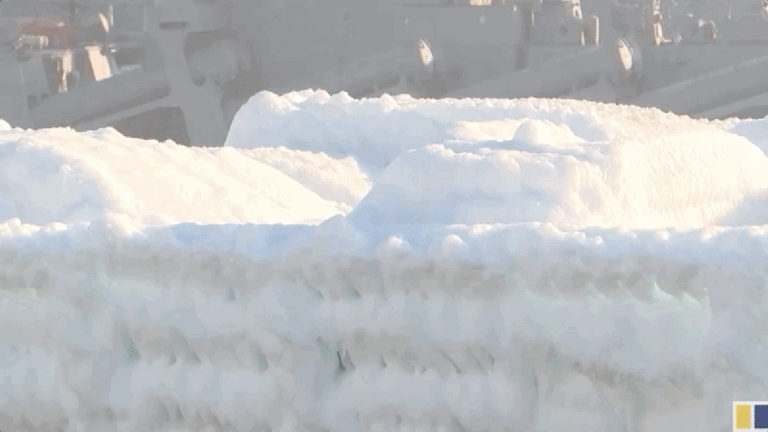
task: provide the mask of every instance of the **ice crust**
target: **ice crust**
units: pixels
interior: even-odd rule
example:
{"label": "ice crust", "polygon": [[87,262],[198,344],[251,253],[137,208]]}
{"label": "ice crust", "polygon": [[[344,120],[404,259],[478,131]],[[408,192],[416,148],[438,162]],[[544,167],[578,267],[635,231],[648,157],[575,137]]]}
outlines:
{"label": "ice crust", "polygon": [[[0,130],[0,161],[9,172],[22,173],[0,231],[0,430],[132,431],[417,431],[613,431],[722,430],[730,427],[732,400],[768,400],[768,300],[766,296],[768,232],[764,202],[767,160],[759,148],[761,122],[701,122],[652,110],[574,101],[534,100],[422,101],[400,96],[360,101],[309,91],[285,95],[257,94],[237,115],[228,142],[238,148],[198,149],[127,139],[110,130],[80,134],[67,130]],[[62,163],[79,169],[78,182],[44,200],[27,191],[58,191]],[[87,212],[66,212],[72,196],[97,196]],[[130,172],[139,169],[154,180],[153,199]],[[173,188],[162,182],[160,167],[179,174]],[[213,186],[228,190],[225,200],[211,200]],[[260,199],[240,200],[243,187]],[[237,169],[238,177],[229,184],[220,179]]]}
{"label": "ice crust", "polygon": [[[765,335],[767,318],[763,284],[768,267],[763,252],[746,261],[728,260],[728,244],[739,243],[754,251],[764,249],[768,236],[751,228],[729,229],[705,239],[698,233],[649,232],[643,235],[612,230],[564,235],[555,243],[556,228],[528,224],[499,227],[487,232],[499,246],[461,261],[445,245],[445,237],[464,236],[469,251],[488,238],[468,234],[472,227],[455,227],[426,236],[420,249],[407,238],[359,247],[350,227],[335,219],[317,229],[340,232],[334,254],[310,253],[325,248],[328,236],[299,226],[289,238],[279,226],[198,227],[196,238],[185,237],[178,226],[152,229],[130,237],[116,227],[86,227],[4,239],[0,253],[15,270],[2,275],[5,289],[0,314],[0,339],[12,355],[5,356],[7,377],[3,413],[37,417],[37,411],[83,421],[84,412],[99,412],[127,430],[147,429],[178,408],[186,428],[229,421],[239,431],[261,424],[277,429],[286,418],[332,430],[390,422],[399,415],[415,426],[437,417],[469,430],[534,421],[528,410],[539,409],[538,430],[555,430],[576,420],[586,429],[612,430],[610,424],[644,421],[691,404],[696,407],[684,420],[727,426],[728,416],[706,409],[707,402],[719,408],[734,396],[765,397]],[[639,397],[645,408],[630,409]],[[520,248],[518,244],[539,244],[538,248]],[[695,254],[674,246],[685,243]],[[252,402],[264,410],[246,410]],[[99,427],[89,419],[86,430]]]}

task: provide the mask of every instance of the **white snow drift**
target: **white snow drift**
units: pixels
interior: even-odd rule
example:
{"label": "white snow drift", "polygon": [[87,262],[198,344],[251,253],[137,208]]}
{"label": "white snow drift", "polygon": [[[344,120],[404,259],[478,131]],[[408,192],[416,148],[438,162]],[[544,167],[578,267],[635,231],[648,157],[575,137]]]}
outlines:
{"label": "white snow drift", "polygon": [[[375,187],[354,213],[374,223],[406,222],[473,223],[550,222],[558,226],[620,226],[626,228],[697,228],[713,225],[751,225],[765,223],[768,210],[761,194],[768,186],[768,161],[753,142],[724,128],[722,123],[709,123],[651,110],[578,101],[534,100],[418,100],[403,96],[355,101],[341,94],[332,97],[322,91],[305,91],[280,97],[266,91],[258,94],[236,115],[227,142],[237,148],[283,146],[299,149],[318,150],[355,158],[375,180]],[[733,129],[737,132],[753,123],[743,122]]]}
{"label": "white snow drift", "polygon": [[[4,181],[15,193],[0,225],[0,399],[0,429],[95,431],[206,430],[348,431],[421,430],[633,431],[722,430],[730,426],[732,400],[768,399],[768,299],[765,294],[768,259],[765,201],[767,159],[741,122],[702,122],[645,109],[571,101],[537,100],[417,100],[405,97],[358,100],[309,91],[279,96],[262,92],[238,113],[226,149],[196,149],[125,139],[110,130],[81,134],[66,130],[0,132]],[[68,210],[84,196],[91,204],[89,211]],[[75,181],[59,173],[63,163],[79,174]],[[52,198],[37,198],[27,191],[56,191]],[[247,192],[259,200],[239,200]]]}
{"label": "white snow drift", "polygon": [[23,222],[37,224],[86,222],[110,212],[122,214],[146,223],[170,223],[187,222],[210,223],[287,223],[318,222],[341,212],[338,204],[323,199],[287,175],[245,153],[226,148],[216,149],[184,148],[170,142],[162,143],[125,138],[112,129],[80,134],[68,129],[29,131],[16,130],[0,132],[0,220],[18,218]]}

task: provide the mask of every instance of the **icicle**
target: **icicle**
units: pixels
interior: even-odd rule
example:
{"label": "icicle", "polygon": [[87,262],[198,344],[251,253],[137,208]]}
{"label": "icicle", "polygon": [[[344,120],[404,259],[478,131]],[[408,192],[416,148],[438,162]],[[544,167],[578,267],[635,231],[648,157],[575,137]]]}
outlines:
{"label": "icicle", "polygon": [[257,350],[255,357],[257,368],[259,372],[265,372],[269,367],[266,356],[261,352]]}
{"label": "icicle", "polygon": [[531,430],[536,430],[538,422],[540,392],[538,380],[533,360],[528,355],[523,353],[522,356],[521,372],[522,376],[522,384],[527,393],[529,405],[528,419]]}
{"label": "icicle", "polygon": [[179,334],[178,341],[181,347],[185,354],[185,360],[192,364],[200,364],[201,362],[200,358],[197,355],[192,349],[185,337]]}
{"label": "icicle", "polygon": [[458,418],[454,415],[452,415],[449,421],[448,427],[447,429],[451,432],[467,432],[467,430]]}
{"label": "icicle", "polygon": [[631,396],[632,422],[632,432],[639,432],[645,430],[644,423],[646,412],[646,406],[644,394],[642,392],[634,381],[629,381],[629,391]]}
{"label": "icicle", "polygon": [[103,262],[100,260],[96,260],[93,270],[95,274],[93,279],[96,281],[96,285],[101,292],[102,293],[112,293],[114,286],[114,284],[109,276],[107,269]]}
{"label": "icicle", "polygon": [[369,264],[368,272],[370,280],[370,291],[377,291],[385,298],[387,297],[385,288],[384,284],[384,280],[382,276],[382,270],[379,264],[374,261]]}
{"label": "icicle", "polygon": [[178,404],[175,408],[175,412],[174,421],[177,423],[182,423],[186,420],[185,419],[181,410],[181,408]]}
{"label": "icicle", "polygon": [[346,293],[349,298],[356,299],[361,299],[362,297],[360,293],[354,287],[351,282],[347,282],[347,288]]}
{"label": "icicle", "polygon": [[516,269],[507,269],[503,275],[504,281],[504,295],[507,299],[528,300],[536,297],[531,287],[521,273]]}
{"label": "icicle", "polygon": [[674,296],[667,292],[662,289],[655,280],[655,278],[651,277],[652,288],[651,295],[652,301],[655,302],[667,303],[672,302],[675,300]]}
{"label": "icicle", "polygon": [[319,290],[314,286],[305,278],[304,279],[303,287],[313,296],[319,300],[325,300],[325,297],[321,291]]}
{"label": "icicle", "polygon": [[330,344],[324,342],[322,338],[318,337],[316,340],[316,343],[319,349],[323,362],[328,363],[335,360],[335,358],[332,358],[332,354]]}
{"label": "icicle", "polygon": [[462,375],[462,370],[452,358],[448,356],[446,352],[438,348],[437,352],[452,365],[458,375]]}
{"label": "icicle", "polygon": [[631,297],[644,303],[652,303],[656,301],[655,297],[655,278],[652,276],[646,276],[634,283],[630,284],[626,287]]}
{"label": "icicle", "polygon": [[597,288],[593,282],[589,281],[586,286],[586,294],[587,298],[588,298],[594,302],[599,303],[603,303],[607,300],[607,296],[599,290]]}
{"label": "icicle", "polygon": [[408,372],[413,373],[416,369],[415,365],[419,359],[410,349],[406,347],[402,355],[401,360],[401,364]]}
{"label": "icicle", "polygon": [[236,301],[237,297],[235,289],[231,286],[227,286],[225,289],[224,294],[226,300],[231,302]]}
{"label": "icicle", "polygon": [[602,415],[604,430],[622,432],[627,432],[627,426],[625,416],[620,407],[616,406],[613,397],[612,399],[606,390],[606,385],[596,381],[594,379],[590,379],[595,388],[597,394],[598,408]]}
{"label": "icicle", "polygon": [[171,412],[165,404],[161,402],[158,402],[156,419],[159,426],[163,426],[172,421]]}
{"label": "icicle", "polygon": [[686,307],[690,309],[694,309],[697,310],[702,308],[702,304],[697,299],[692,296],[687,292],[683,292],[679,297],[679,301]]}
{"label": "icicle", "polygon": [[478,358],[485,367],[491,369],[495,364],[495,359],[491,353],[488,350],[481,346],[478,346],[472,351],[476,358]]}
{"label": "icicle", "polygon": [[473,362],[477,369],[484,373],[488,372],[483,364],[480,360],[474,353],[471,347],[467,347],[466,350],[467,355]]}
{"label": "icicle", "polygon": [[350,370],[354,370],[356,368],[355,367],[352,361],[351,356],[348,350],[344,349],[344,356],[341,358],[342,364],[346,369]]}
{"label": "icicle", "polygon": [[337,350],[336,353],[337,362],[335,374],[334,379],[339,380],[345,376],[350,370],[345,363],[342,357],[341,351]]}
{"label": "icicle", "polygon": [[135,344],[133,340],[127,332],[125,332],[122,337],[121,340],[123,348],[123,354],[125,362],[129,365],[132,365],[139,361],[141,357]]}

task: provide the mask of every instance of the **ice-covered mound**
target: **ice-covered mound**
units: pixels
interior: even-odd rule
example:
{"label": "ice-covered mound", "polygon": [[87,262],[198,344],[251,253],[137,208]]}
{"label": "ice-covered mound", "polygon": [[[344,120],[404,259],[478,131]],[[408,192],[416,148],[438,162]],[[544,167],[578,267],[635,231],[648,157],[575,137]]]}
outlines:
{"label": "ice-covered mound", "polygon": [[741,135],[755,143],[764,153],[768,155],[768,117],[762,119],[740,120],[734,122],[728,125],[731,132]]}
{"label": "ice-covered mound", "polygon": [[448,141],[411,150],[400,156],[379,177],[373,189],[350,215],[354,221],[378,224],[412,222],[451,224],[549,222],[561,227],[606,226],[629,228],[702,227],[712,225],[754,225],[768,222],[768,200],[762,195],[768,191],[768,158],[751,142],[745,138],[698,121],[663,115],[652,110],[614,107],[615,111],[624,111],[638,116],[610,116],[612,124],[603,123],[606,140],[590,141],[576,135],[568,126],[543,120],[530,120],[507,125],[516,128],[510,141]]}
{"label": "ice-covered mound", "polygon": [[261,147],[242,151],[246,155],[279,170],[300,183],[324,199],[336,203],[347,212],[371,189],[371,180],[362,170],[354,159],[350,157],[342,158],[334,158],[323,153],[289,149],[284,147]]}
{"label": "ice-covered mound", "polygon": [[570,100],[492,100],[470,99],[419,100],[406,95],[356,100],[343,93],[331,96],[325,92],[308,90],[279,96],[265,91],[256,95],[237,113],[226,142],[235,147],[278,147],[311,150],[355,159],[377,184],[354,214],[355,221],[396,222],[404,220],[440,223],[480,223],[530,221],[551,222],[561,226],[621,226],[627,228],[680,227],[757,224],[765,223],[768,212],[763,194],[768,184],[767,160],[754,144],[763,142],[759,131],[745,121],[730,130],[724,122],[707,122],[643,108]]}
{"label": "ice-covered mound", "polygon": [[215,149],[189,148],[169,142],[162,143],[126,138],[111,128],[82,134],[69,129],[52,129],[36,131],[11,130],[0,133],[0,220],[18,219],[34,224],[87,222],[109,213],[125,214],[145,223],[290,223],[319,222],[348,208],[325,200],[286,174],[237,149],[227,148]]}
{"label": "ice-covered mound", "polygon": [[324,91],[305,90],[280,96],[269,92],[260,92],[241,108],[233,120],[226,145],[244,148],[284,146],[290,148],[324,152],[334,156],[353,157],[365,168],[374,173],[385,167],[404,151],[451,139],[478,141],[489,139],[511,139],[517,126],[525,119],[548,120],[558,124],[567,123],[579,136],[592,140],[600,140],[603,136],[599,127],[600,109],[588,103],[547,100],[441,100],[415,99],[407,95],[392,96],[384,95],[379,98],[355,100],[343,92],[332,96]]}
{"label": "ice-covered mound", "polygon": [[384,167],[404,150],[422,145],[425,141],[446,139],[445,128],[437,121],[428,116],[413,110],[414,100],[408,96],[389,97],[385,96],[375,99],[354,100],[344,92],[331,96],[325,91],[306,90],[279,96],[270,92],[261,92],[251,98],[238,112],[233,120],[226,142],[228,146],[246,148],[284,146],[290,148],[323,152],[333,156],[342,157],[352,156],[368,170],[374,172]]}

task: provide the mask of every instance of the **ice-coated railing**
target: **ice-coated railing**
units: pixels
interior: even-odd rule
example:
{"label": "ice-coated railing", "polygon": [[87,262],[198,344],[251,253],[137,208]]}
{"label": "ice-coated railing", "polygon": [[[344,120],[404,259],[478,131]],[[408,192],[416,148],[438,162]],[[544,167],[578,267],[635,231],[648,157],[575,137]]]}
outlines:
{"label": "ice-coated railing", "polygon": [[131,231],[130,227],[97,223],[90,226],[34,228],[11,222],[2,226],[0,284],[4,289],[0,311],[0,367],[4,371],[0,395],[0,429],[61,427],[65,430],[188,430],[203,426],[219,430],[403,430],[416,426],[434,430],[557,430],[565,425],[576,430],[666,430],[688,424],[708,431],[728,427],[731,400],[766,398],[768,371],[765,356],[767,318],[765,294],[767,228],[753,227],[672,232],[595,229],[567,232],[546,224],[436,227],[430,230],[383,226],[378,237],[365,236],[341,218],[318,226],[179,226]]}

